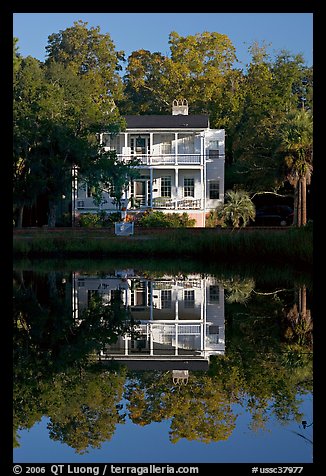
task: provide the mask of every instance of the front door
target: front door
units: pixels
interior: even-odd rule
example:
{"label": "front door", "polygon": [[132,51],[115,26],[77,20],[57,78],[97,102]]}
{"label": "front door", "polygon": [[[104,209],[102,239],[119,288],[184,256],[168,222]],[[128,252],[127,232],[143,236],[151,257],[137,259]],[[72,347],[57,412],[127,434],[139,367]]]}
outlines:
{"label": "front door", "polygon": [[144,180],[138,180],[134,181],[134,193],[135,205],[138,206],[142,206],[146,205],[146,188],[147,182]]}

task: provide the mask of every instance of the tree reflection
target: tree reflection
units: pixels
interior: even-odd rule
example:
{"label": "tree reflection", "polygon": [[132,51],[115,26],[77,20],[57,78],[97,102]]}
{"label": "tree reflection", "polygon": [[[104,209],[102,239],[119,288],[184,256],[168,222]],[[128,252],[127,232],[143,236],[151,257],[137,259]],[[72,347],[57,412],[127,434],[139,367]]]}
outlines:
{"label": "tree reflection", "polygon": [[106,344],[114,343],[121,334],[129,333],[133,338],[137,336],[136,325],[118,289],[105,304],[96,294],[90,301],[88,308],[75,319],[72,310],[72,286],[70,273],[55,273],[39,274],[24,272],[14,272],[14,446],[19,446],[17,430],[31,427],[44,416],[50,419],[48,427],[51,438],[71,446],[79,453],[98,447],[105,441],[110,440],[118,423],[123,423],[126,417],[120,404],[123,396],[127,401],[126,411],[133,423],[141,426],[170,419],[170,439],[174,444],[181,439],[210,443],[228,439],[236,426],[237,416],[234,412],[234,403],[251,413],[250,427],[255,430],[264,429],[272,416],[285,424],[291,420],[302,421],[299,394],[312,393],[312,318],[310,308],[311,290],[302,284],[291,289],[286,287],[258,287],[254,278],[242,280],[239,276],[219,278],[226,291],[225,311],[226,325],[226,354],[211,357],[209,372],[191,372],[186,385],[174,384],[171,372],[161,371],[128,372],[124,367],[106,367],[94,358]]}
{"label": "tree reflection", "polygon": [[[212,375],[218,376],[230,398],[236,396],[238,402],[245,406],[252,416],[251,429],[264,429],[271,413],[281,422],[285,423],[293,419],[298,422],[303,418],[299,410],[300,402],[296,394],[312,392],[312,323],[310,311],[307,307],[307,290],[302,287],[292,289],[253,290],[245,301],[226,303],[227,338],[226,343],[227,355],[222,359],[213,359],[210,371]],[[302,311],[294,319],[290,318],[299,304]],[[301,301],[297,300],[301,295]],[[288,332],[291,325],[291,333]]]}
{"label": "tree reflection", "polygon": [[70,277],[55,273],[47,273],[47,285],[44,287],[44,276],[19,273],[14,275],[14,304],[13,308],[14,324],[14,447],[19,445],[16,434],[18,428],[30,428],[44,416],[48,416],[50,420],[49,428],[51,437],[67,443],[80,452],[85,451],[88,446],[97,447],[113,435],[116,423],[124,421],[119,411],[126,371],[114,369],[104,371],[102,366],[93,362],[93,357],[105,344],[115,342],[118,336],[127,332],[133,333],[135,324],[128,310],[123,307],[121,296],[116,293],[111,302],[105,305],[97,299],[93,299],[90,307],[74,322],[72,313]]}
{"label": "tree reflection", "polygon": [[207,375],[201,374],[196,376],[192,374],[187,385],[182,386],[174,384],[170,372],[156,373],[153,380],[153,374],[145,372],[129,378],[127,382],[125,396],[128,401],[127,407],[129,411],[131,420],[135,423],[144,426],[154,421],[157,422],[171,418],[170,435],[170,441],[175,443],[182,438],[208,443],[212,441],[227,440],[235,427],[236,418],[232,411],[230,402],[220,386],[216,385],[216,381]]}

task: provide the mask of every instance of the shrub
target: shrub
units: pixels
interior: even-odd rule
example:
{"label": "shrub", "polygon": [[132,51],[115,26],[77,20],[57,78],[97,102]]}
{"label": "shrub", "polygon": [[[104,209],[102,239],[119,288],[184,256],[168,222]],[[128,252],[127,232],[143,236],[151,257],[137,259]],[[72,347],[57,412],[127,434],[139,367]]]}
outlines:
{"label": "shrub", "polygon": [[231,190],[225,193],[225,204],[218,209],[218,214],[219,218],[223,220],[226,224],[230,224],[235,228],[244,227],[248,224],[250,220],[255,220],[255,206],[251,199],[246,191],[242,190],[237,190],[233,191]]}
{"label": "shrub", "polygon": [[82,227],[100,227],[101,225],[101,219],[99,215],[98,214],[86,213],[85,214],[81,214],[79,220],[79,225]]}
{"label": "shrub", "polygon": [[225,227],[226,225],[223,218],[219,217],[218,212],[217,210],[210,210],[206,216],[205,225],[206,228],[214,228],[218,226]]}
{"label": "shrub", "polygon": [[177,228],[190,227],[194,227],[196,220],[190,218],[188,214],[185,212],[181,214],[175,213],[165,213],[161,211],[155,211],[143,215],[138,222],[139,226],[150,228],[149,227]]}

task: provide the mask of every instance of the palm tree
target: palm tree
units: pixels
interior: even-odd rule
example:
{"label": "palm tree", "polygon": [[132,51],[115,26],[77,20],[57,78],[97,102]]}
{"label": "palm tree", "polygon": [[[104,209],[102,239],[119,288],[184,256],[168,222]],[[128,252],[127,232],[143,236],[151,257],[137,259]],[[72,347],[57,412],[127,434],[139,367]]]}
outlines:
{"label": "palm tree", "polygon": [[294,224],[298,226],[305,225],[307,221],[307,207],[306,200],[307,186],[310,182],[313,169],[313,121],[312,114],[308,111],[302,109],[289,115],[288,118],[281,131],[281,143],[278,151],[284,156],[284,160],[286,167],[286,176],[289,183],[293,186],[295,191],[294,202]]}
{"label": "palm tree", "polygon": [[231,190],[225,193],[225,203],[218,211],[219,218],[223,219],[226,222],[230,222],[234,228],[239,228],[241,222],[243,227],[247,225],[250,219],[253,220],[255,219],[255,206],[247,192],[243,190]]}

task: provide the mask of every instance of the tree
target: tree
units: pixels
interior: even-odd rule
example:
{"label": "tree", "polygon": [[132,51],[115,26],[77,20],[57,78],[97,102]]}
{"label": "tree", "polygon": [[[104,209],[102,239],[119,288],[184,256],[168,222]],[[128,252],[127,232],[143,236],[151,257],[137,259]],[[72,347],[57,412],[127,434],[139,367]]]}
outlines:
{"label": "tree", "polygon": [[218,209],[218,213],[219,217],[228,223],[231,223],[234,228],[243,227],[247,225],[249,221],[255,219],[255,207],[248,194],[248,193],[242,190],[237,190],[233,191],[231,190],[226,192],[225,197],[225,202],[223,206]]}
{"label": "tree", "polygon": [[[174,99],[181,97],[186,98],[191,106],[192,113],[207,113],[210,109],[211,100],[217,102],[221,97],[229,78],[233,63],[236,61],[235,50],[230,39],[225,35],[214,32],[210,32],[182,37],[175,32],[171,32],[169,39],[171,57],[165,56],[158,52],[152,53],[146,50],[139,50],[134,52],[129,56],[126,71],[125,80],[127,99],[127,104],[135,102],[136,108],[129,108],[128,113],[169,113]],[[123,103],[120,108],[125,111]]]}
{"label": "tree", "polygon": [[[286,194],[284,187],[285,182],[283,162],[282,158],[273,152],[278,148],[280,130],[289,111],[301,106],[302,86],[303,80],[308,83],[309,71],[304,65],[304,61],[301,55],[292,55],[286,51],[279,52],[273,61],[270,57],[267,46],[254,43],[249,48],[252,58],[242,82],[243,98],[237,124],[231,130],[229,134],[229,141],[232,145],[231,156],[226,169],[226,183],[230,188],[236,184],[253,194],[262,193]],[[309,99],[309,106],[312,106]]]}
{"label": "tree", "polygon": [[88,23],[81,20],[74,22],[73,26],[53,34],[49,36],[46,48],[47,55],[46,66],[53,64],[59,64],[72,70],[77,77],[83,76],[88,78],[92,86],[91,98],[100,106],[101,110],[110,116],[115,108],[115,101],[122,98],[123,90],[123,84],[119,73],[122,68],[119,62],[124,61],[124,53],[121,51],[116,51],[115,46],[109,34],[101,34],[99,26],[87,28]]}
{"label": "tree", "polygon": [[[27,88],[28,100],[22,99],[20,82],[18,73],[15,92],[17,99],[14,104],[15,127],[16,135],[26,141],[26,137],[37,134],[24,149],[24,156],[18,139],[18,150],[14,157],[16,197],[16,201],[30,204],[39,194],[46,195],[49,205],[48,226],[55,226],[57,205],[63,195],[71,190],[72,170],[78,170],[79,180],[86,180],[90,176],[94,179],[93,167],[97,168],[97,174],[103,178],[107,173],[119,194],[123,188],[129,171],[134,164],[117,164],[117,159],[104,161],[104,155],[96,136],[97,132],[116,132],[125,126],[114,101],[122,96],[122,82],[118,72],[122,52],[114,52],[114,46],[109,35],[101,35],[98,28],[87,29],[87,23],[76,22],[74,26],[49,37],[48,57],[45,64],[37,64],[42,85],[33,96],[30,91],[36,89],[31,80],[31,86]],[[28,186],[26,177],[37,181],[40,188]],[[33,111],[33,116],[24,112],[27,106]],[[123,177],[118,179],[118,165]],[[25,117],[25,122],[19,121],[17,117]],[[103,165],[102,174],[98,173],[101,164]],[[27,195],[33,191],[32,199]],[[22,163],[22,156],[26,163]],[[116,199],[121,201],[121,196]]]}
{"label": "tree", "polygon": [[33,160],[34,149],[40,145],[41,139],[40,126],[44,112],[42,109],[41,99],[47,95],[47,86],[45,81],[41,63],[30,56],[26,58],[16,58],[14,65],[13,92],[13,199],[14,210],[17,212],[17,219],[16,226],[21,227],[22,223],[24,207],[32,205],[43,188],[43,179],[40,173],[40,162]]}
{"label": "tree", "polygon": [[313,170],[313,120],[311,112],[301,109],[289,114],[281,130],[281,141],[278,152],[284,160],[286,171],[286,177],[295,190],[295,205],[294,224],[298,226],[306,225],[307,219],[307,213],[306,200],[307,186],[310,182]]}
{"label": "tree", "polygon": [[124,422],[119,405],[122,395],[125,378],[125,370],[103,369],[101,364],[94,364],[94,356],[107,344],[116,342],[118,336],[128,333],[133,334],[133,321],[122,300],[121,290],[114,294],[109,303],[104,304],[99,298],[91,300],[89,308],[79,314],[79,320],[75,321],[71,306],[71,278],[70,274],[51,271],[47,273],[35,273],[14,272],[13,322],[14,352],[14,446],[19,446],[15,431],[22,428],[30,428],[44,416],[50,417],[49,429],[51,438],[67,443],[81,453],[86,451],[88,447],[99,447],[102,442],[111,438],[114,432],[116,424]]}
{"label": "tree", "polygon": [[139,171],[136,167],[141,163],[140,159],[136,158],[131,158],[128,162],[124,162],[117,157],[116,151],[105,151],[102,149],[99,153],[97,160],[87,171],[85,175],[85,181],[93,190],[93,197],[95,204],[100,205],[103,201],[103,192],[107,192],[111,198],[112,196],[118,209],[121,209],[123,195],[128,188],[131,181],[139,176]]}
{"label": "tree", "polygon": [[18,51],[19,47],[17,43],[19,41],[17,37],[14,37],[13,40],[13,70],[14,76],[15,78],[15,73],[18,71],[21,59],[20,54]]}
{"label": "tree", "polygon": [[55,385],[44,394],[43,398],[48,400],[46,408],[46,413],[50,421],[48,425],[49,435],[51,439],[68,445],[80,454],[84,454],[91,448],[100,448],[105,441],[110,441],[115,432],[117,424],[124,424],[124,415],[120,413],[121,407],[120,403],[122,398],[125,379],[125,373],[123,369],[116,371],[111,369],[105,371],[101,365],[86,367],[81,374],[72,367],[64,374],[60,374],[55,377]]}
{"label": "tree", "polygon": [[184,438],[190,441],[200,441],[205,443],[227,440],[234,430],[236,417],[233,412],[229,401],[226,397],[218,381],[207,376],[202,372],[192,375],[187,385],[181,387],[174,384],[171,373],[156,371],[154,379],[150,373],[146,372],[135,374],[130,374],[127,382],[125,395],[128,400],[128,408],[131,420],[135,423],[142,426],[149,424],[154,421],[171,420],[170,431],[170,441],[175,443]]}

